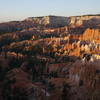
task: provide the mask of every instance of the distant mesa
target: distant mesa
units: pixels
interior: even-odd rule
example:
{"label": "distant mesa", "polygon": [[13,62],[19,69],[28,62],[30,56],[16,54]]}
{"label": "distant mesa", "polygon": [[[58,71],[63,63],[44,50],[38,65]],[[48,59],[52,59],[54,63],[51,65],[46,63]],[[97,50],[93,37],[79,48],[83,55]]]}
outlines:
{"label": "distant mesa", "polygon": [[68,25],[67,21],[68,23],[67,18],[68,17],[58,16],[44,16],[42,17],[30,17],[24,20],[28,21],[32,21],[36,24],[47,25],[54,26],[52,27],[57,26],[64,26]]}
{"label": "distant mesa", "polygon": [[64,16],[51,16],[53,15],[48,16],[34,17],[30,17],[24,20],[27,21],[32,21],[36,24],[47,25],[55,27],[58,27],[63,26],[61,27],[71,25],[75,25],[79,26],[83,24],[92,24],[90,23],[94,24],[92,23],[99,24],[100,24],[100,14],[96,14],[98,15],[89,15],[75,16],[66,17]]}

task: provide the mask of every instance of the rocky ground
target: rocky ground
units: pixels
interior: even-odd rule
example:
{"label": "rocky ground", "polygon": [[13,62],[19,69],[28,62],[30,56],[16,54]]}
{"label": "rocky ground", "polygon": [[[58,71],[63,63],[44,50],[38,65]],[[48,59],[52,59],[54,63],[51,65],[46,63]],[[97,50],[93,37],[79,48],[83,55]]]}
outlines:
{"label": "rocky ground", "polygon": [[[52,16],[49,18],[48,16],[44,17],[30,18],[17,22],[17,21],[5,23],[0,23],[0,100],[57,100],[100,100],[100,15],[87,15],[85,16],[75,16],[67,18]],[[65,22],[62,24],[63,20]],[[52,20],[47,20],[50,19]]]}

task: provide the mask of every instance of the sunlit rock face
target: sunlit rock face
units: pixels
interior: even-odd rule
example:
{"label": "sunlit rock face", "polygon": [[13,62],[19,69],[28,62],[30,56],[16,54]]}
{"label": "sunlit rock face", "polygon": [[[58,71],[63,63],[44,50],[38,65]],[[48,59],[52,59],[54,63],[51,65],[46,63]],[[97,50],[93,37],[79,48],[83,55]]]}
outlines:
{"label": "sunlit rock face", "polygon": [[93,41],[94,40],[96,42],[100,43],[100,30],[98,29],[91,29],[90,28],[86,29],[86,30],[80,38],[82,40],[86,40]]}
{"label": "sunlit rock face", "polygon": [[88,15],[84,16],[80,16],[66,17],[55,16],[35,17],[31,17],[23,21],[17,22],[11,22],[0,24],[0,100],[100,100],[100,19],[99,15]]}
{"label": "sunlit rock face", "polygon": [[92,16],[85,15],[87,16],[76,16],[70,17],[70,25],[78,25],[87,24],[91,24],[95,23],[96,24],[100,23],[100,16],[96,16],[90,15]]}
{"label": "sunlit rock face", "polygon": [[42,17],[31,17],[25,20],[29,21],[33,21],[35,23],[44,25],[48,25],[56,27],[61,26],[65,26],[69,24],[69,18],[60,16],[46,16]]}
{"label": "sunlit rock face", "polygon": [[24,20],[28,21],[32,21],[37,24],[48,25],[58,27],[58,26],[62,26],[75,25],[80,26],[84,24],[87,25],[96,24],[94,25],[100,24],[100,16],[98,15],[86,15],[82,16],[73,16],[69,17],[59,16],[50,16],[36,17],[30,17]]}

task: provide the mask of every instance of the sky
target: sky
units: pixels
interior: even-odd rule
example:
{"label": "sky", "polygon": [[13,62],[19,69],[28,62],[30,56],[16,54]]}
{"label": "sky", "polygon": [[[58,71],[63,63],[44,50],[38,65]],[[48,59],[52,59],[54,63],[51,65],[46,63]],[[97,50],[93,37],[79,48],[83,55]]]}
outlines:
{"label": "sky", "polygon": [[100,0],[0,0],[0,22],[10,21],[15,20],[23,20],[28,17],[39,16],[55,15],[64,16],[72,16],[88,14],[100,14]]}

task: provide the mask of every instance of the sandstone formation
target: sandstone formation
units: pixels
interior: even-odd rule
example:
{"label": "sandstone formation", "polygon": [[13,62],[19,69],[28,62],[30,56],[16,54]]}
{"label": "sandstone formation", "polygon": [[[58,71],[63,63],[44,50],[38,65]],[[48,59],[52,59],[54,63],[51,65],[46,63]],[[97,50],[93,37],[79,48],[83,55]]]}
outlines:
{"label": "sandstone formation", "polygon": [[90,25],[91,24],[96,24],[94,25],[100,24],[100,15],[85,15],[81,16],[73,16],[69,17],[55,16],[50,16],[36,17],[30,17],[24,20],[28,21],[32,21],[36,24],[48,25],[56,27],[62,26],[66,26],[70,25],[74,26],[72,25],[80,26],[84,24],[86,25],[86,24]]}
{"label": "sandstone formation", "polygon": [[68,23],[67,21],[68,21],[67,17],[55,16],[46,16],[42,17],[31,17],[25,20],[28,21],[32,21],[36,24],[47,25],[57,27],[61,26],[65,26],[69,24]]}
{"label": "sandstone formation", "polygon": [[100,15],[86,15],[84,16],[74,16],[68,17],[54,16],[36,17],[32,17],[28,18],[23,21],[18,21],[3,23],[0,24],[0,100],[57,100],[100,100]]}

